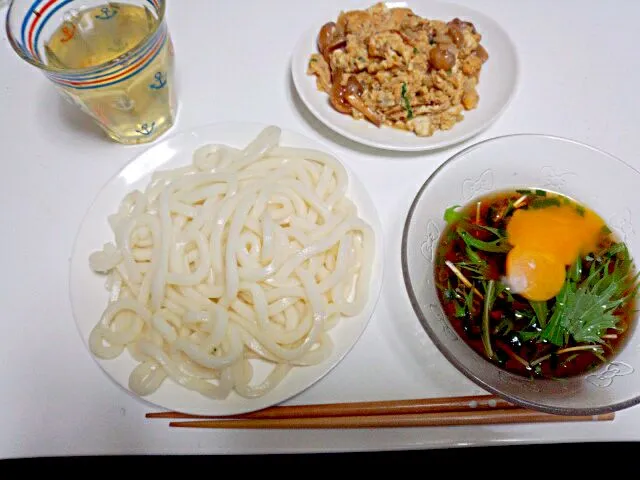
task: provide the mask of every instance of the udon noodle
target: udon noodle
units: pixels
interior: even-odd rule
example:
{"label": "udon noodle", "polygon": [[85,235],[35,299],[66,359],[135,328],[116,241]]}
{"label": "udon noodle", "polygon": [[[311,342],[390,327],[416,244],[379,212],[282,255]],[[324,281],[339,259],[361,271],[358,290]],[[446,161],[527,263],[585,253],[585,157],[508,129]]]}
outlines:
{"label": "udon noodle", "polygon": [[[103,315],[89,336],[90,350],[100,359],[113,359],[127,351],[137,363],[129,378],[129,389],[142,396],[153,394],[167,379],[212,399],[225,399],[233,392],[247,399],[262,396],[282,382],[292,369],[317,364],[328,358],[334,348],[328,331],[343,319],[361,313],[368,299],[375,238],[371,227],[358,216],[357,208],[347,196],[348,174],[335,158],[321,151],[281,146],[279,128],[271,126],[263,130],[243,150],[224,145],[205,145],[195,151],[190,166],[155,173],[146,189],[129,192],[109,221],[115,239],[89,257],[91,269],[106,276],[110,297]],[[258,378],[256,365],[267,365],[266,371]]]}

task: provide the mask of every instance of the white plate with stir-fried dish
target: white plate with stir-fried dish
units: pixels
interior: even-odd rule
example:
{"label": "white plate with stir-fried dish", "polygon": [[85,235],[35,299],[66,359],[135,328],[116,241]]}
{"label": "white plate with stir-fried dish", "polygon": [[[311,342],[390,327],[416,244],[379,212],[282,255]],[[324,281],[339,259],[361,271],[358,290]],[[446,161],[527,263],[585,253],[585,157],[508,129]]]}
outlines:
{"label": "white plate with stir-fried dish", "polygon": [[309,110],[329,128],[356,142],[383,149],[401,151],[421,151],[442,148],[465,140],[488,128],[507,108],[516,90],[519,68],[515,47],[505,30],[494,20],[481,13],[462,6],[444,3],[417,0],[412,2],[370,3],[358,9],[351,7],[336,13],[334,17],[319,20],[305,33],[294,50],[291,66],[294,83],[300,97]]}
{"label": "white plate with stir-fried dish", "polygon": [[266,408],[298,394],[328,373],[352,348],[368,324],[381,289],[383,264],[382,235],[376,209],[363,186],[322,144],[278,127],[247,123],[223,123],[176,135],[150,148],[124,168],[101,190],[80,227],[71,264],[70,291],[75,320],[90,352],[107,374],[126,390],[159,407],[182,412],[209,415],[233,415]]}

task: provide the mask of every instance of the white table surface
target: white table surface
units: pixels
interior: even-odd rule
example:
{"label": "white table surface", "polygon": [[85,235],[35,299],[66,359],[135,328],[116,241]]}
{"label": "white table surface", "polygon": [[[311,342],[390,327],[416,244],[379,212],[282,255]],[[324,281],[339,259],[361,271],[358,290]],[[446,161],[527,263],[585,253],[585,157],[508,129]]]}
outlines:
{"label": "white table surface", "polygon": [[[437,165],[457,151],[481,139],[516,132],[552,133],[590,143],[640,167],[639,98],[640,73],[635,40],[640,1],[471,0],[459,1],[492,16],[506,28],[516,44],[521,62],[521,81],[514,101],[497,123],[476,138],[443,151],[418,155],[395,155],[360,146],[331,133],[305,110],[292,88],[289,70],[290,51],[314,18],[331,18],[340,9],[357,5],[346,0],[305,1],[301,0],[241,1],[184,0],[171,2],[168,16],[178,62],[181,108],[175,132],[214,122],[246,120],[277,124],[327,142],[359,176],[372,193],[385,230],[387,259],[382,295],[367,331],[346,359],[330,375],[288,403],[309,403],[440,396],[483,393],[442,358],[422,330],[411,308],[401,279],[399,245],[404,216],[415,192]],[[0,263],[3,267],[0,295],[0,458],[68,455],[169,453],[230,454],[420,449],[456,446],[589,441],[640,440],[640,408],[619,412],[614,422],[477,427],[326,431],[206,431],[169,429],[164,421],[146,421],[144,415],[151,407],[129,395],[104,375],[81,341],[71,314],[68,291],[68,270],[73,241],[81,219],[100,187],[119,169],[147,147],[126,147],[106,141],[94,127],[56,96],[44,76],[20,60],[8,45],[3,27],[0,49],[0,145],[3,187],[0,191]]]}

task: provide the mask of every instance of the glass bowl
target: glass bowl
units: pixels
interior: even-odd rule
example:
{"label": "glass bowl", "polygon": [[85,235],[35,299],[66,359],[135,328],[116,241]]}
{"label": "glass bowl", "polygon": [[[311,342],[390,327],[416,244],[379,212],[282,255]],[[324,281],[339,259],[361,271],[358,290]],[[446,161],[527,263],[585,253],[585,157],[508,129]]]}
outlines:
{"label": "glass bowl", "polygon": [[490,139],[471,146],[450,158],[429,177],[417,194],[409,210],[403,232],[401,258],[404,280],[412,306],[422,326],[441,353],[461,372],[485,390],[523,407],[556,414],[573,415],[592,415],[615,411],[640,403],[640,329],[632,327],[622,348],[608,363],[583,375],[562,379],[531,379],[510,373],[480,356],[460,338],[449,323],[440,304],[433,278],[434,272],[434,253],[445,224],[443,214],[447,207],[468,204],[478,197],[493,191],[518,188],[540,188],[567,195],[597,212],[628,247],[638,267],[640,252],[640,238],[634,224],[640,216],[640,203],[637,198],[637,190],[640,186],[640,172],[611,155],[594,148],[569,139],[537,134],[517,134]]}

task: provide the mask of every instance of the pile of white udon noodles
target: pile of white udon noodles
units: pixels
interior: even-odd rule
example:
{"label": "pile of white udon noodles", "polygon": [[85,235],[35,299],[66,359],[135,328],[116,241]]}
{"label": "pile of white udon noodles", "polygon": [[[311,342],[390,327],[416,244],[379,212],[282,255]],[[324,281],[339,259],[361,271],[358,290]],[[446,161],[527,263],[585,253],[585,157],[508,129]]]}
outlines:
{"label": "pile of white udon noodles", "polygon": [[[335,158],[321,151],[280,146],[281,130],[269,125],[242,150],[223,145],[206,145],[196,149],[190,166],[155,173],[145,191],[134,190],[124,198],[117,212],[108,218],[115,240],[89,256],[92,270],[106,275],[110,298],[103,315],[89,336],[90,350],[100,359],[114,359],[127,350],[137,363],[129,378],[129,388],[142,397],[155,392],[167,378],[182,386],[214,399],[226,399],[232,391],[246,398],[260,397],[278,385],[292,369],[324,362],[334,349],[328,331],[339,322],[362,312],[368,299],[375,241],[373,228],[360,218],[353,202],[346,195],[349,175]],[[266,376],[256,380],[256,361],[269,366]]]}

